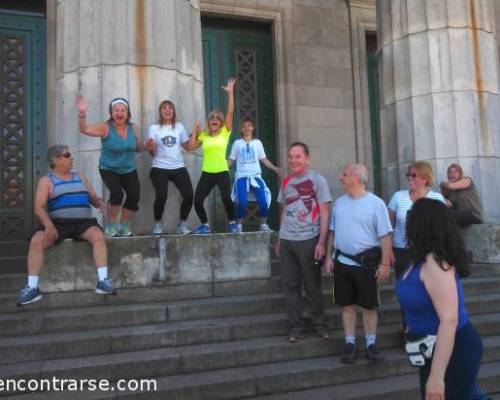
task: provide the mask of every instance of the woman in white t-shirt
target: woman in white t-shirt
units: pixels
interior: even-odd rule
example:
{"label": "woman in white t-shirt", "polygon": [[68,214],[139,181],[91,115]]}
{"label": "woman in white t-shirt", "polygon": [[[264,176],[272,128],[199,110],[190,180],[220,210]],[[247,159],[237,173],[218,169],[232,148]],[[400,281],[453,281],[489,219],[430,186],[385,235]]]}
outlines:
{"label": "woman in white t-shirt", "polygon": [[417,200],[424,197],[442,201],[444,204],[445,200],[441,194],[430,189],[434,183],[434,176],[432,167],[427,161],[416,161],[409,165],[406,174],[408,185],[408,189],[402,190],[394,193],[388,204],[389,214],[394,229],[393,234],[393,247],[395,259],[395,274],[398,279],[409,262],[409,255],[407,247],[406,234],[406,226],[407,214]]}
{"label": "woman in white t-shirt", "polygon": [[246,118],[241,125],[241,138],[235,141],[232,146],[228,162],[229,168],[235,160],[236,162],[236,171],[235,180],[232,197],[237,204],[236,216],[238,223],[238,230],[242,232],[242,222],[246,214],[246,209],[248,205],[248,195],[251,191],[259,205],[261,221],[259,231],[272,232],[266,222],[271,198],[270,192],[261,176],[261,171],[260,162],[280,176],[282,175],[282,169],[273,165],[267,158],[262,143],[259,139],[254,138],[255,124],[250,118]]}
{"label": "woman in white t-shirt", "polygon": [[175,105],[170,100],[163,100],[159,106],[159,122],[150,126],[146,146],[153,158],[150,175],[156,194],[153,208],[155,223],[153,230],[153,234],[163,234],[161,222],[168,193],[168,182],[172,181],[182,195],[182,201],[180,209],[180,219],[177,229],[177,234],[187,234],[191,232],[186,222],[193,203],[193,188],[182,154],[182,149],[191,150],[188,145],[189,137],[183,125],[176,121],[176,114]]}

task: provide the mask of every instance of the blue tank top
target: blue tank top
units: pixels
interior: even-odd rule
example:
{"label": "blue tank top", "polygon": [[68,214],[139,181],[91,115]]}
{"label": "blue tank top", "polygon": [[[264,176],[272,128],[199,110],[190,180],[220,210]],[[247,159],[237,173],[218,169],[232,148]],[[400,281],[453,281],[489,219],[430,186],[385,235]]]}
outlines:
{"label": "blue tank top", "polygon": [[48,203],[48,212],[51,219],[86,219],[92,217],[90,205],[89,194],[86,186],[78,173],[72,173],[71,179],[65,180],[59,178],[50,171],[47,177],[52,181],[53,187],[52,191],[49,196]]}
{"label": "blue tank top", "polygon": [[112,123],[108,122],[109,130],[107,137],[101,139],[102,149],[99,164],[99,169],[109,170],[118,174],[128,174],[136,169],[135,153],[136,143],[133,125],[129,123],[127,130],[127,137],[123,139],[119,136]]}
{"label": "blue tank top", "polygon": [[[427,292],[423,283],[420,278],[421,264],[414,266],[407,276],[403,274],[396,284],[396,292],[398,300],[404,312],[406,323],[409,329],[410,333],[417,335],[436,335],[439,325],[439,319],[430,297]],[[469,320],[468,314],[466,308],[465,309],[463,290],[460,279],[455,275],[457,285],[458,305],[458,324],[457,329],[463,327]]]}

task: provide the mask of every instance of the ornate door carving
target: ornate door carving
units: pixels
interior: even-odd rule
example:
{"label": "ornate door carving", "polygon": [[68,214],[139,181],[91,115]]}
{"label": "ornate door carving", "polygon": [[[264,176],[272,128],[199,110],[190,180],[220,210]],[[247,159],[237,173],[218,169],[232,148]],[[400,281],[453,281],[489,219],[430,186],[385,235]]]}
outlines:
{"label": "ornate door carving", "polygon": [[21,17],[10,15],[0,15],[0,243],[27,240],[32,233],[32,214],[34,185],[38,176],[42,173],[42,155],[45,132],[45,116],[42,112],[45,88],[44,52],[45,42],[43,20],[38,18]]}

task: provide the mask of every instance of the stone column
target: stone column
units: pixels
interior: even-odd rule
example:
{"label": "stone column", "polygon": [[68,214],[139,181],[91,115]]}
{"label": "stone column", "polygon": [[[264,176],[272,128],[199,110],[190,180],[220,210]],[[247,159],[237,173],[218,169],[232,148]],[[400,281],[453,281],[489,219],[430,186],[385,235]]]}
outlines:
{"label": "stone column", "polygon": [[[178,120],[190,131],[195,120],[204,121],[204,107],[200,10],[197,1],[175,0],[58,0],[56,6],[57,41],[56,48],[56,79],[55,132],[49,132],[49,143],[68,143],[76,153],[76,169],[83,171],[89,176],[97,192],[106,195],[97,169],[101,146],[100,139],[88,137],[79,133],[75,98],[79,92],[91,101],[87,119],[90,124],[109,119],[108,106],[111,99],[118,96],[128,98],[131,107],[132,121],[140,126],[143,138],[147,138],[148,127],[158,119],[158,105],[164,99],[170,99],[176,106]],[[134,219],[132,228],[136,232],[150,231],[153,222],[152,209],[154,192],[148,176],[151,160],[149,153],[137,154],[138,169],[141,182],[141,194],[140,211]],[[178,219],[180,196],[172,184],[164,219],[171,231]],[[199,157],[195,154],[188,154],[185,158],[192,180],[195,185],[199,177]]]}
{"label": "stone column", "polygon": [[500,119],[498,60],[493,9],[491,0],[377,0],[377,17],[380,57],[380,67],[382,152],[384,171],[384,195],[388,198],[395,190],[406,186],[405,167],[414,160],[427,160],[433,165],[438,181],[446,179],[446,167],[453,162],[459,162],[467,175],[473,178],[482,198],[487,221],[500,222],[500,209],[497,204],[500,197]]}

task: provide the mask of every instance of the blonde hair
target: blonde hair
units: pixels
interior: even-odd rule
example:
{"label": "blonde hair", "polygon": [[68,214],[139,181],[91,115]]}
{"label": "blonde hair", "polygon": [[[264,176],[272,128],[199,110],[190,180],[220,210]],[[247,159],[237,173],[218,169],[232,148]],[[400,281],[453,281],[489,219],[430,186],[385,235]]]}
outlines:
{"label": "blonde hair", "polygon": [[209,121],[212,119],[217,119],[221,122],[221,126],[218,128],[220,129],[225,126],[225,121],[224,114],[220,111],[212,111],[208,114],[206,123],[207,131],[209,134],[210,132],[208,131]]}
{"label": "blonde hair", "polygon": [[413,169],[415,170],[418,175],[419,176],[427,181],[426,186],[429,187],[433,186],[434,182],[434,175],[432,167],[428,162],[424,161],[416,161],[414,162],[408,166],[408,172],[410,172],[412,168]]}

